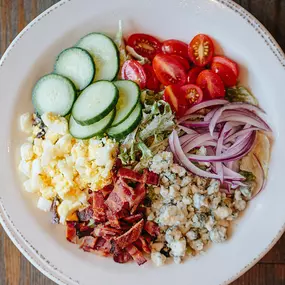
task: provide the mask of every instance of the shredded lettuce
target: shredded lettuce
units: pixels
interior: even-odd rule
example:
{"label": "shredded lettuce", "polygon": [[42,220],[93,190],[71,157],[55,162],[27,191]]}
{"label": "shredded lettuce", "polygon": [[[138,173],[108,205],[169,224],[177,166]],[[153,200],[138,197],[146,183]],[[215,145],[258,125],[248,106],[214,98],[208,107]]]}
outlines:
{"label": "shredded lettuce", "polygon": [[[148,163],[153,156],[160,151],[165,150],[168,144],[168,138],[175,126],[174,115],[169,104],[164,101],[160,100],[155,102],[152,104],[148,104],[145,100],[143,112],[143,118],[138,128],[122,142],[119,156],[124,164],[136,164],[135,169],[139,170],[148,166]],[[146,95],[150,97],[150,94]]]}
{"label": "shredded lettuce", "polygon": [[238,87],[229,88],[227,89],[226,98],[228,101],[233,102],[243,102],[250,103],[254,105],[258,105],[258,101],[254,95],[247,89],[246,88],[241,86],[236,86]]}
{"label": "shredded lettuce", "polygon": [[129,54],[130,55],[141,64],[144,65],[144,64],[148,64],[151,62],[148,59],[138,54],[132,47],[128,46],[126,46],[126,49]]}
{"label": "shredded lettuce", "polygon": [[120,66],[122,67],[123,65],[129,58],[127,54],[125,43],[123,35],[123,25],[121,20],[119,20],[119,28],[114,41],[115,41],[116,44],[119,50],[120,56]]}

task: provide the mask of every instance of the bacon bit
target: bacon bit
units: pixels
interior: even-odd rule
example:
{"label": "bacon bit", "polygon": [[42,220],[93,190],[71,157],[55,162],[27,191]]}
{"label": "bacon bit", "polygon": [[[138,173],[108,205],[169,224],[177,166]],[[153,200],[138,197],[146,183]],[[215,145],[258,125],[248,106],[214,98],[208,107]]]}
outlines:
{"label": "bacon bit", "polygon": [[146,184],[151,185],[155,185],[156,187],[159,183],[159,175],[155,173],[150,171],[148,174]]}
{"label": "bacon bit", "polygon": [[143,219],[136,224],[128,231],[122,235],[118,237],[114,238],[114,240],[119,247],[123,249],[129,245],[130,244],[134,242],[138,239],[142,232],[144,224],[144,220]]}
{"label": "bacon bit", "polygon": [[138,184],[135,189],[135,197],[133,203],[132,209],[131,210],[131,214],[135,213],[135,212],[144,199],[146,195],[146,193],[145,184],[143,183],[139,184]]}
{"label": "bacon bit", "polygon": [[111,227],[115,228],[120,229],[120,223],[118,219],[116,214],[114,214],[111,210],[107,210],[107,218],[109,222],[106,223],[108,223],[112,226]]}
{"label": "bacon bit", "polygon": [[93,211],[93,218],[95,221],[96,222],[104,222],[107,220],[106,213],[106,208],[104,196],[102,192],[100,191],[98,191],[93,193],[93,201],[92,205]]}
{"label": "bacon bit", "polygon": [[67,222],[66,235],[66,239],[70,242],[76,244],[77,242],[76,227],[76,223],[74,222]]}
{"label": "bacon bit", "polygon": [[143,218],[143,214],[141,213],[139,213],[131,216],[125,217],[124,216],[123,220],[128,223],[133,223],[137,222]]}
{"label": "bacon bit", "polygon": [[77,214],[79,221],[83,222],[87,222],[92,218],[93,214],[93,210],[91,206],[88,207],[82,210],[77,212]]}
{"label": "bacon bit", "polygon": [[150,243],[147,241],[145,237],[141,236],[139,238],[140,243],[141,241],[143,251],[148,254],[152,253],[151,252],[151,250],[149,246]]}
{"label": "bacon bit", "polygon": [[115,252],[113,256],[113,260],[117,263],[119,263],[123,264],[129,262],[132,258],[130,254],[126,251],[125,250],[122,250]]}
{"label": "bacon bit", "polygon": [[150,221],[147,221],[144,226],[144,230],[149,234],[154,237],[157,237],[160,233],[160,229],[158,225],[154,222]]}
{"label": "bacon bit", "polygon": [[87,236],[81,239],[80,248],[84,250],[85,251],[89,252],[93,250],[94,250],[96,242],[97,242],[97,238],[95,238],[91,236]]}
{"label": "bacon bit", "polygon": [[136,182],[148,184],[153,185],[158,185],[159,179],[159,175],[155,174],[157,173],[149,172],[149,171],[145,169],[144,172],[146,172],[146,179],[144,183],[144,179],[143,175],[139,174],[139,173],[127,168],[120,168],[118,172],[118,176],[122,178],[128,179]]}
{"label": "bacon bit", "polygon": [[116,236],[122,234],[122,231],[117,229],[112,228],[104,225],[100,225],[96,227],[93,232],[93,235],[99,237],[103,237],[109,239],[106,237],[112,236]]}
{"label": "bacon bit", "polygon": [[52,217],[52,224],[59,224],[60,219],[58,214],[57,209],[58,199],[55,197],[52,203],[51,209]]}
{"label": "bacon bit", "polygon": [[109,196],[105,203],[108,207],[113,213],[116,213],[120,212],[123,208],[126,208],[128,204],[132,201],[132,197],[134,193],[134,190],[129,186],[127,184],[123,179],[118,179],[114,187],[114,189]]}
{"label": "bacon bit", "polygon": [[140,266],[147,262],[146,258],[143,256],[142,252],[141,252],[132,244],[126,247],[126,249],[127,251],[137,263]]}
{"label": "bacon bit", "polygon": [[110,184],[106,186],[100,190],[104,196],[104,198],[107,198],[113,190],[114,189],[114,185],[112,184]]}
{"label": "bacon bit", "polygon": [[90,236],[94,229],[86,225],[86,223],[80,223],[80,225],[79,223],[77,227],[77,231],[76,233],[79,238],[86,237],[86,236]]}
{"label": "bacon bit", "polygon": [[104,256],[106,256],[110,255],[112,247],[112,245],[110,241],[108,241],[105,239],[101,237],[100,236],[97,240],[96,244],[95,245],[94,249],[100,253]]}

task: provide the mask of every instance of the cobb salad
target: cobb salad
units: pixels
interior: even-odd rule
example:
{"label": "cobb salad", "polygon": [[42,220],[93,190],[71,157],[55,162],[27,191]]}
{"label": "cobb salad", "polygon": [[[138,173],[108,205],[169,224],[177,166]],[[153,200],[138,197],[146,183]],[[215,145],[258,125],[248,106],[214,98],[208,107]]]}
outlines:
{"label": "cobb salad", "polygon": [[25,177],[23,186],[26,191],[38,195],[37,207],[46,212],[51,212],[51,222],[66,226],[66,237],[69,242],[76,244],[84,251],[112,257],[115,262],[124,263],[135,260],[140,266],[150,259],[159,267],[172,260],[176,263],[181,263],[188,257],[195,256],[205,251],[211,243],[221,243],[228,239],[230,226],[246,208],[249,202],[264,189],[269,168],[272,139],[272,131],[265,119],[265,113],[249,90],[240,84],[238,64],[225,56],[216,54],[212,39],[208,35],[198,34],[188,44],[176,39],[162,41],[153,36],[145,34],[132,34],[125,40],[120,22],[120,29],[114,40],[102,33],[91,33],[79,40],[76,45],[61,52],[56,59],[53,72],[40,78],[32,91],[33,113],[25,113],[20,118],[21,129],[27,134],[27,140],[21,147],[19,169]]}

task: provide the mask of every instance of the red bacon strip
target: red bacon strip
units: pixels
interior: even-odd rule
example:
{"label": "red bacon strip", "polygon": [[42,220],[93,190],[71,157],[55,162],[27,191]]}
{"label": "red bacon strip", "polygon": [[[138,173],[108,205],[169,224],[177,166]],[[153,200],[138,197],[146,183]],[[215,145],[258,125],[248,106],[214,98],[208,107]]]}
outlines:
{"label": "red bacon strip", "polygon": [[143,219],[136,224],[128,231],[122,235],[118,237],[114,238],[114,240],[119,247],[123,249],[129,245],[130,244],[134,242],[138,239],[142,232],[144,224],[144,220]]}
{"label": "red bacon strip", "polygon": [[101,222],[101,223],[106,221],[107,220],[106,213],[107,208],[106,208],[104,195],[103,194],[101,191],[98,191],[93,193],[93,199],[92,203],[93,213],[93,218],[97,223]]}
{"label": "red bacon strip", "polygon": [[[147,171],[146,181],[144,183],[144,180],[143,175],[139,174],[139,173],[127,168],[120,168],[118,172],[118,177],[119,177],[131,180],[136,182],[143,183],[151,185],[158,185],[159,180],[159,176],[155,173]],[[145,169],[144,171],[146,171]]]}
{"label": "red bacon strip", "polygon": [[151,235],[151,236],[156,237],[160,234],[160,229],[158,225],[154,222],[150,221],[147,221],[144,226],[144,230]]}
{"label": "red bacon strip", "polygon": [[131,216],[125,217],[124,216],[123,221],[124,221],[128,223],[133,223],[137,222],[143,218],[143,214],[141,213],[136,214]]}
{"label": "red bacon strip", "polygon": [[97,238],[95,238],[91,236],[87,236],[81,239],[81,241],[80,248],[84,250],[84,251],[91,252],[93,250],[94,250],[96,242],[97,242]]}
{"label": "red bacon strip", "polygon": [[94,248],[97,252],[104,256],[106,256],[110,255],[112,247],[112,245],[110,241],[108,241],[105,239],[101,237],[100,236],[97,240],[97,241]]}
{"label": "red bacon strip", "polygon": [[143,251],[148,254],[152,253],[151,252],[151,250],[149,246],[150,243],[148,242],[144,236],[140,236],[139,239],[140,243],[141,241]]}
{"label": "red bacon strip", "polygon": [[140,266],[147,262],[146,258],[143,255],[132,243],[131,245],[129,245],[126,249],[127,251],[137,263]]}
{"label": "red bacon strip", "polygon": [[90,206],[86,208],[77,212],[77,214],[79,221],[83,222],[87,222],[88,221],[92,218],[93,214],[93,210],[91,206]]}
{"label": "red bacon strip", "polygon": [[76,244],[77,242],[77,238],[76,231],[77,233],[76,227],[76,223],[74,222],[67,222],[66,235],[66,239],[70,242]]}
{"label": "red bacon strip", "polygon": [[103,225],[99,225],[94,229],[93,234],[94,236],[99,237],[104,237],[105,239],[111,236],[116,236],[122,234],[122,231],[117,229],[113,228]]}
{"label": "red bacon strip", "polygon": [[110,184],[104,187],[100,190],[104,196],[104,198],[107,198],[113,190],[114,189],[114,185],[112,184]]}

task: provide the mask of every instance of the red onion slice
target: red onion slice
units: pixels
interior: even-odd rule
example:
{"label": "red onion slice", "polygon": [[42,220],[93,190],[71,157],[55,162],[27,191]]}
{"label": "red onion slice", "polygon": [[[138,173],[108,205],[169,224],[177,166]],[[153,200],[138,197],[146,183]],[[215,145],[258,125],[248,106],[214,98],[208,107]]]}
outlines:
{"label": "red onion slice", "polygon": [[205,101],[199,104],[195,105],[189,109],[186,113],[186,115],[188,115],[197,112],[199,110],[210,107],[221,105],[229,104],[229,101],[221,99],[217,99],[215,100],[211,100]]}
{"label": "red onion slice", "polygon": [[218,175],[205,171],[197,167],[191,162],[189,160],[183,151],[180,144],[178,135],[176,131],[174,130],[170,136],[169,140],[170,142],[170,146],[171,150],[177,158],[180,163],[191,172],[196,175],[203,177],[217,179],[221,179]]}

